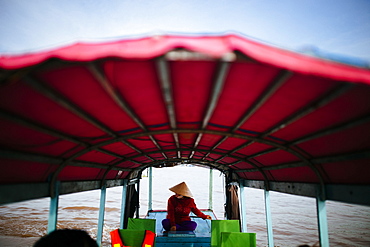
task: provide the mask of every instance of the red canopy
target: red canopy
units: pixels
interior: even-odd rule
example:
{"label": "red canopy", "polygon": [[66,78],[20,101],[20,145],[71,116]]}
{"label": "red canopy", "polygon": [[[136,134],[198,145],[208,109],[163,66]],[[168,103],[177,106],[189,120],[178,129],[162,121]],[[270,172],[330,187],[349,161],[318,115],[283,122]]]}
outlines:
{"label": "red canopy", "polygon": [[52,50],[21,55],[0,57],[0,143],[1,183],[45,182],[51,179],[63,181],[112,179],[134,177],[143,169],[149,166],[163,166],[181,163],[192,163],[234,173],[240,178],[251,180],[297,182],[329,184],[370,184],[370,70],[303,55],[272,47],[233,35],[200,37],[161,36],[94,44],[80,43]]}

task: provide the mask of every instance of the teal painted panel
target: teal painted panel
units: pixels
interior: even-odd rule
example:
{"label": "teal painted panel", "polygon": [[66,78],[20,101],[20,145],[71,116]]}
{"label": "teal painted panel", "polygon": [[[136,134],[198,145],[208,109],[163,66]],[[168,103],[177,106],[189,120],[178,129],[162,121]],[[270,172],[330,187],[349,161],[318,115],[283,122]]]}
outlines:
{"label": "teal painted panel", "polygon": [[211,239],[210,237],[156,237],[156,243],[210,243]]}
{"label": "teal painted panel", "polygon": [[210,237],[190,237],[192,238],[187,237],[181,238],[183,237],[157,237],[156,240],[156,247],[175,247],[179,246],[186,247],[192,246],[190,247],[210,247]]}
{"label": "teal painted panel", "polygon": [[158,244],[156,243],[155,247],[179,247],[177,246],[184,247],[210,247],[210,243],[158,243]]}

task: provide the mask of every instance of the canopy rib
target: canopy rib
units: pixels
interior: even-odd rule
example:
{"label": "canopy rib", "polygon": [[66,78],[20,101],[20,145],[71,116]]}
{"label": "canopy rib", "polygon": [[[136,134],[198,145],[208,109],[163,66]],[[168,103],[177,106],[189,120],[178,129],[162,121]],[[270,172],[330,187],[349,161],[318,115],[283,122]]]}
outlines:
{"label": "canopy rib", "polygon": [[219,161],[223,159],[229,155],[230,155],[237,152],[238,151],[245,148],[245,147],[249,146],[249,141],[245,142],[244,144],[240,145],[234,149],[224,155],[217,159],[217,161]]}
{"label": "canopy rib", "polygon": [[[363,124],[370,122],[370,116],[364,116],[348,122],[333,127],[322,130],[319,131],[301,138],[299,138],[291,142],[287,142],[285,145],[292,147],[301,143],[302,143],[318,138],[335,133],[347,129]],[[279,148],[270,148],[272,149],[265,150],[255,154],[248,156],[248,159],[254,158],[258,156],[264,155],[269,153],[274,152],[279,150]],[[241,161],[238,161],[234,163],[238,163]],[[232,153],[234,152],[229,152]],[[220,157],[223,158],[225,157]]]}
{"label": "canopy rib", "polygon": [[[219,69],[216,70],[216,74],[215,78],[211,92],[210,99],[203,118],[201,128],[205,129],[216,107],[221,94],[226,77],[230,66],[229,62],[222,61],[219,65]],[[194,150],[196,149],[202,137],[202,134],[198,134],[198,135],[194,144],[193,147]],[[192,151],[189,156],[189,158],[192,158],[195,152],[195,151]]]}
{"label": "canopy rib", "polygon": [[154,159],[148,155],[147,155],[142,151],[127,141],[125,140],[121,140],[121,142],[129,147],[139,153],[151,160],[153,161],[156,159]]}
{"label": "canopy rib", "polygon": [[[342,95],[354,86],[351,84],[344,84],[338,86],[333,90],[332,90],[309,105],[304,107],[293,114],[289,116],[278,124],[273,127],[260,135],[258,137],[264,138],[279,130],[309,114],[319,108],[324,106],[328,104]],[[251,159],[258,156],[279,150],[275,148],[274,149],[266,150],[262,152],[252,155],[248,156],[247,159]],[[253,141],[244,144],[230,152],[231,153],[235,152],[250,145],[254,143]],[[294,145],[295,141],[289,146]],[[220,158],[221,160],[224,156]]]}
{"label": "canopy rib", "polygon": [[33,121],[9,112],[4,110],[0,109],[0,118],[2,118],[12,122],[23,126],[49,135],[66,140],[85,147],[89,146],[89,144],[81,141],[71,136],[66,134],[47,127]]}
{"label": "canopy rib", "polygon": [[266,137],[271,134],[275,132],[284,128],[290,124],[298,120],[320,108],[328,104],[344,94],[346,92],[353,87],[353,84],[347,84],[349,83],[346,84],[337,86],[337,87],[318,99],[311,103],[289,116],[281,122],[276,125],[262,134],[261,137]]}
{"label": "canopy rib", "polygon": [[[80,146],[87,148],[91,146],[89,143],[84,142],[80,141],[77,139],[68,135],[46,127],[38,123],[36,123],[20,116],[17,116],[13,114],[6,111],[0,110],[0,117],[29,128],[51,136],[55,137],[78,144]],[[119,158],[124,158],[124,157],[114,153],[98,148],[97,151]],[[65,152],[69,152],[77,147],[73,147],[69,150]]]}
{"label": "canopy rib", "polygon": [[[274,78],[274,79],[265,90],[261,95],[253,104],[243,115],[236,124],[231,130],[231,132],[235,132],[254,114],[272,95],[291,77],[293,73],[291,71],[283,70]],[[226,136],[220,140],[214,147],[215,148],[225,141],[227,138]],[[204,158],[205,158],[210,154],[206,154]]]}
{"label": "canopy rib", "polygon": [[224,166],[223,164],[218,164],[220,163],[206,161],[199,159],[193,159],[195,158],[189,159],[175,158],[171,158],[165,161],[156,161],[149,163],[145,164],[147,165],[140,170],[143,170],[147,168],[147,167],[154,166],[158,166],[167,162],[168,163],[186,163],[198,165],[207,165],[207,166],[215,168],[220,171],[223,172],[226,170],[229,170],[229,168]]}
{"label": "canopy rib", "polygon": [[[133,109],[129,105],[123,97],[112,85],[108,80],[104,73],[97,66],[95,63],[89,63],[88,67],[90,71],[98,82],[103,88],[106,92],[123,111],[126,112],[135,123],[138,124],[141,129],[146,132],[148,130],[146,126],[143,122],[137,115]],[[161,151],[161,148],[157,141],[156,141],[154,137],[150,136],[149,137],[157,148]],[[166,158],[166,156],[162,151],[162,155]]]}
{"label": "canopy rib", "polygon": [[[318,109],[328,104],[342,95],[354,86],[351,84],[344,84],[338,86],[333,90],[320,97],[310,104],[297,111],[286,118],[279,123],[263,133],[257,136],[261,137],[259,138],[264,138],[279,130],[284,128],[290,124],[300,119]],[[277,149],[272,149],[250,156],[246,159],[251,159],[260,155],[265,154],[275,151]],[[244,148],[254,143],[254,141],[252,141],[242,146]],[[288,145],[291,146],[293,145]]]}
{"label": "canopy rib", "polygon": [[[142,133],[142,132],[116,138],[116,139],[103,142],[96,144],[89,149],[94,149],[119,141],[131,139],[140,137],[145,136],[159,134],[166,134],[175,132],[180,133],[191,133],[196,132],[194,133],[212,134],[221,136],[225,135],[229,137],[239,138],[249,140],[253,140],[257,142],[261,142],[275,147],[286,151],[296,156],[300,159],[304,161],[307,165],[312,166],[312,164],[304,157],[295,151],[283,145],[278,144],[273,142],[244,135],[233,133],[209,130],[180,129],[176,130],[166,130],[154,131],[147,133]],[[83,154],[87,152],[86,150],[82,150],[81,152],[76,154],[69,159],[72,160]],[[147,153],[143,153],[143,155],[147,155]]]}
{"label": "canopy rib", "polygon": [[[55,165],[59,165],[65,161],[65,159],[52,156],[48,156],[39,154],[30,153],[17,151],[4,149],[0,149],[0,157],[3,158],[15,160],[23,160],[31,162],[35,162]],[[109,165],[94,162],[76,161],[70,161],[69,164],[70,166],[83,167],[87,167],[103,169],[107,169]],[[131,171],[134,169],[123,168],[117,167],[113,169],[115,170],[122,171]]]}
{"label": "canopy rib", "polygon": [[[335,162],[339,162],[356,160],[361,159],[370,159],[370,151],[367,150],[362,152],[349,153],[341,155],[335,155],[316,158],[310,159],[310,162],[314,164],[319,164]],[[266,166],[260,168],[263,170],[275,170],[291,168],[306,166],[305,162],[299,161],[300,162],[295,162],[276,165],[270,166]],[[259,170],[255,168],[251,168],[249,169],[241,169],[236,172],[256,172]]]}
{"label": "canopy rib", "polygon": [[36,90],[43,95],[48,97],[56,103],[83,119],[90,124],[91,124],[106,133],[112,137],[117,137],[117,134],[104,124],[90,115],[66,98],[46,84],[29,76],[23,78],[27,85],[31,86],[32,88]]}
{"label": "canopy rib", "polygon": [[[155,63],[156,61],[156,66],[160,84],[163,99],[166,107],[167,113],[167,115],[169,119],[170,125],[172,129],[177,129],[176,118],[174,103],[170,76],[170,72],[168,67],[168,63],[165,57],[161,55],[161,57],[156,58]],[[173,133],[173,137],[177,148],[181,147],[180,146],[179,138],[177,133]],[[182,157],[181,156],[181,153],[177,154],[178,158]]]}
{"label": "canopy rib", "polygon": [[291,146],[296,145],[318,138],[335,133],[341,131],[355,127],[366,123],[370,122],[370,116],[366,115],[355,119],[351,121],[328,128],[305,136],[297,139],[288,144]]}

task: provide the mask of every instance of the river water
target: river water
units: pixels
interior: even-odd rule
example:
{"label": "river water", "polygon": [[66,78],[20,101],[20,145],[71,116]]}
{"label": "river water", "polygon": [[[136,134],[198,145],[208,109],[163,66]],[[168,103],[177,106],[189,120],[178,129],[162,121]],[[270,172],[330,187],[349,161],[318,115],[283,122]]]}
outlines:
{"label": "river water", "polygon": [[[318,242],[315,199],[311,198],[289,195],[270,191],[270,198],[274,239],[275,246],[286,247],[295,247],[302,244],[307,244],[311,246]],[[370,207],[327,201],[327,211],[329,234],[329,241],[331,246],[370,246]],[[153,209],[166,209],[167,200],[173,193],[167,189],[183,181],[187,183],[194,196],[198,208],[205,209],[209,207],[209,169],[194,167],[174,167],[170,168],[153,169]],[[48,212],[50,200],[47,198],[0,206],[0,236],[29,237],[39,237],[45,235],[47,228]],[[100,190],[92,191],[60,196],[57,228],[74,228],[86,230],[92,237],[96,238],[99,206],[100,200]],[[267,240],[264,205],[264,194],[262,190],[245,188],[245,194],[247,213],[247,226],[248,232],[257,232],[257,246],[267,246]],[[108,189],[107,191],[103,246],[110,246],[109,232],[119,227],[120,209],[122,187]],[[218,219],[224,219],[224,183],[223,176],[217,171],[213,171],[213,209]],[[140,184],[140,214],[143,218],[147,212],[148,192],[148,178],[144,175]]]}

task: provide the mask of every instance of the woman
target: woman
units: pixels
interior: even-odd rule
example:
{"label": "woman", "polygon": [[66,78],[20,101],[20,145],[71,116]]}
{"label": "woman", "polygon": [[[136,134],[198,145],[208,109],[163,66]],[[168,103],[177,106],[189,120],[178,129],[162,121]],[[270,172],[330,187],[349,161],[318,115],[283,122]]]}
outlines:
{"label": "woman", "polygon": [[167,218],[162,221],[162,225],[166,231],[193,231],[197,227],[197,223],[191,220],[189,216],[190,212],[192,212],[197,216],[203,219],[212,219],[211,216],[203,214],[196,206],[192,194],[187,186],[185,182],[183,182],[169,189],[176,194],[172,196],[168,199],[167,214]]}

